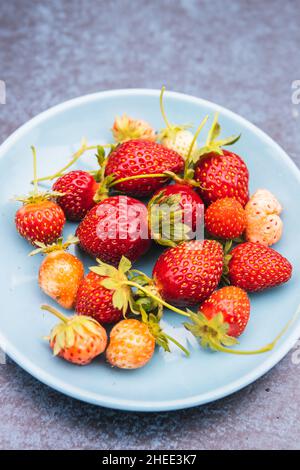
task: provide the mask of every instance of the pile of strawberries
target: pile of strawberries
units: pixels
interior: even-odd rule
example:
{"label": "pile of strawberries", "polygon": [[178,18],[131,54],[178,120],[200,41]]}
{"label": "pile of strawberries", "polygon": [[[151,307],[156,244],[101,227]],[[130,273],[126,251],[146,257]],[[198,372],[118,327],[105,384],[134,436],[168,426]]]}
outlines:
{"label": "pile of strawberries", "polygon": [[[70,163],[54,175],[38,179],[36,173],[36,154],[33,146],[34,168],[34,190],[26,197],[18,198],[24,204],[16,213],[15,222],[18,233],[36,247],[32,254],[43,253],[45,257],[40,266],[38,279],[41,289],[65,309],[75,309],[76,314],[70,317],[47,305],[41,307],[55,315],[62,321],[50,332],[49,343],[55,354],[75,364],[86,364],[105,351],[107,361],[113,366],[128,369],[142,367],[152,358],[156,343],[169,352],[171,341],[189,355],[185,348],[161,329],[160,322],[165,307],[186,318],[184,327],[197,337],[203,347],[232,354],[256,354],[272,349],[278,339],[256,351],[243,351],[232,348],[247,326],[250,314],[250,303],[247,292],[260,291],[287,282],[292,274],[292,266],[286,258],[270,247],[280,239],[282,232],[281,207],[275,196],[263,188],[249,198],[249,174],[246,164],[240,156],[223,148],[235,143],[239,137],[220,138],[221,129],[216,114],[203,147],[197,145],[197,139],[208,119],[207,115],[194,133],[185,125],[173,125],[167,119],[163,104],[164,87],[159,101],[166,128],[157,133],[146,121],[135,120],[125,115],[115,120],[112,130],[115,143],[104,146],[88,146],[85,141]],[[151,278],[131,265],[150,249],[154,242],[166,247],[157,260]],[[93,172],[68,169],[86,150],[95,148],[99,169]],[[72,243],[95,259],[86,275],[81,260],[66,250]],[[79,222],[75,235],[63,242],[62,233],[66,220]],[[41,192],[38,187],[38,180],[55,180],[51,191]],[[196,237],[198,224],[205,226],[205,239]],[[108,335],[104,325],[115,324]],[[168,217],[168,231],[163,223]],[[186,308],[197,306],[197,312]]]}

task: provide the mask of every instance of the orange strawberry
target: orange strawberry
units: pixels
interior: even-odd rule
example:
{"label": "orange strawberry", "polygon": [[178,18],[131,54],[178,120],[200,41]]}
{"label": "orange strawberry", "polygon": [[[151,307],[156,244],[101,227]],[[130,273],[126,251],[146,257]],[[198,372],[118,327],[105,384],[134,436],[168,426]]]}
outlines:
{"label": "orange strawberry", "polygon": [[41,289],[48,295],[55,300],[66,309],[70,309],[74,306],[78,289],[84,274],[84,268],[82,262],[75,256],[65,251],[71,243],[78,243],[78,239],[70,236],[64,244],[62,238],[58,240],[56,244],[48,245],[38,242],[35,244],[40,247],[31,253],[31,255],[42,253],[48,254],[42,262],[39,271],[39,284]]}
{"label": "orange strawberry", "polygon": [[207,209],[205,213],[205,226],[210,235],[218,238],[227,239],[232,239],[240,237],[243,233],[246,227],[246,216],[245,211],[240,202],[233,198],[223,198],[212,203]]}
{"label": "orange strawberry", "polygon": [[106,351],[106,357],[109,363],[113,366],[124,369],[136,369],[144,366],[149,362],[153,355],[155,347],[155,338],[151,333],[147,325],[135,319],[127,319],[121,321],[112,328],[110,335],[110,340],[109,345]]}
{"label": "orange strawberry", "polygon": [[59,356],[66,360],[75,364],[84,365],[89,363],[97,356],[105,350],[107,343],[107,335],[105,329],[95,320],[86,316],[79,316],[75,315],[68,318],[50,306],[44,305],[41,308],[53,314],[62,321],[52,329],[49,340],[50,346],[54,354]]}

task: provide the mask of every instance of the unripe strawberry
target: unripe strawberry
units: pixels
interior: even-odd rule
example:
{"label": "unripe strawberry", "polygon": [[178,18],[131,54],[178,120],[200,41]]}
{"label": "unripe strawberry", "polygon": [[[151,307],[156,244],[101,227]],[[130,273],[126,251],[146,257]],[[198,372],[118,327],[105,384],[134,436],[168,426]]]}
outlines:
{"label": "unripe strawberry", "polygon": [[146,121],[138,119],[133,119],[124,113],[122,117],[116,117],[112,129],[114,139],[117,143],[121,143],[130,140],[135,139],[139,139],[155,141],[156,137],[155,131]]}
{"label": "unripe strawberry", "polygon": [[39,286],[45,293],[55,300],[62,306],[67,309],[71,309],[75,304],[78,289],[84,275],[84,268],[82,262],[75,256],[65,251],[72,243],[78,243],[78,238],[70,236],[64,244],[62,238],[52,245],[44,245],[43,243],[35,242],[39,248],[33,251],[31,255],[42,253],[46,255],[40,266],[39,273]]}
{"label": "unripe strawberry", "polygon": [[151,333],[147,325],[135,319],[127,319],[121,321],[112,328],[110,335],[110,340],[109,345],[106,351],[106,357],[108,362],[113,366],[124,369],[136,369],[144,366],[149,362],[153,355],[155,347],[155,338]]}
{"label": "unripe strawberry", "polygon": [[89,363],[97,356],[105,350],[107,343],[107,335],[105,329],[95,320],[89,317],[75,315],[69,318],[66,317],[61,313],[49,306],[43,304],[42,309],[50,312],[59,318],[62,321],[52,329],[49,340],[50,346],[54,354],[72,363],[80,365],[85,365]]}
{"label": "unripe strawberry", "polygon": [[245,208],[246,218],[246,233],[245,233],[247,241],[258,242],[266,246],[270,246],[279,241],[282,235],[283,223],[279,216],[282,210],[281,205],[272,193],[264,189],[260,189],[255,192],[248,202]]}

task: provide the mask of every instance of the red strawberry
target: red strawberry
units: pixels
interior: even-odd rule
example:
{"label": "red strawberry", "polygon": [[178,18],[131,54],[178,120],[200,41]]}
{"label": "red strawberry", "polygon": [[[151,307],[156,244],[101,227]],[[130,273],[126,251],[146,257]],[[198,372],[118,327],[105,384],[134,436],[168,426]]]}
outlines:
{"label": "red strawberry", "polygon": [[125,196],[115,196],[105,199],[92,208],[78,226],[76,234],[79,239],[82,249],[92,256],[101,258],[104,261],[117,266],[123,255],[133,261],[135,261],[149,249],[151,242],[148,231],[148,218],[146,206],[141,202],[135,199]]}
{"label": "red strawberry", "polygon": [[96,321],[92,318],[86,317],[81,317],[76,315],[68,318],[53,308],[43,304],[42,309],[48,311],[58,317],[62,322],[52,329],[49,341],[54,354],[72,363],[80,365],[85,365],[89,363],[97,356],[105,350],[107,343],[107,335],[105,329]]}
{"label": "red strawberry", "polygon": [[[123,143],[116,147],[116,149],[109,154],[105,170],[105,176],[110,176],[114,175],[116,179],[120,179],[147,174],[160,174],[166,171],[171,171],[175,173],[179,173],[183,170],[184,162],[182,157],[176,152],[167,148],[161,144],[146,140],[140,139],[135,139]],[[115,185],[115,189],[136,197],[144,197],[152,195],[158,189],[164,185],[169,179],[165,177],[155,177],[151,178],[140,178],[122,182]]]}
{"label": "red strawberry", "polygon": [[86,315],[94,318],[101,323],[114,323],[118,321],[122,318],[122,310],[114,307],[112,301],[113,291],[107,289],[101,285],[101,281],[106,278],[93,272],[90,272],[82,281],[77,292],[76,309],[77,314],[82,315]]}
{"label": "red strawberry", "polygon": [[36,241],[46,244],[51,244],[60,237],[65,223],[65,217],[61,208],[51,200],[51,199],[60,195],[58,193],[40,192],[38,191],[36,170],[36,152],[34,147],[32,147],[34,166],[34,189],[28,196],[17,198],[17,200],[23,202],[23,206],[17,212],[15,216],[15,222],[17,230],[21,236],[28,240],[34,245]]}
{"label": "red strawberry", "polygon": [[239,287],[251,292],[258,291],[276,286],[286,282],[291,278],[292,272],[292,266],[289,261],[273,249],[260,244],[260,243],[247,242],[237,246],[230,252],[229,270],[228,276],[231,284]]}
{"label": "red strawberry", "polygon": [[65,221],[65,217],[63,211],[57,204],[52,201],[43,199],[43,200],[36,199],[36,202],[24,202],[23,207],[18,210],[15,217],[16,228],[20,235],[28,240],[34,245],[36,241],[46,244],[50,244],[57,240],[61,235]]}
{"label": "red strawberry", "polygon": [[239,201],[233,198],[223,198],[212,203],[207,209],[205,213],[205,226],[207,230],[212,236],[224,239],[232,239],[240,237],[243,233],[246,227],[246,213]]}
{"label": "red strawberry", "polygon": [[[178,243],[185,240],[195,238],[195,232],[201,228],[201,223],[203,220],[203,203],[200,197],[194,189],[187,184],[181,183],[175,183],[157,191],[149,202],[148,207],[150,213],[151,235],[159,244],[170,246],[174,246]],[[163,225],[158,221],[163,220]]]}
{"label": "red strawberry", "polygon": [[222,246],[217,242],[213,240],[206,240],[202,241],[194,241],[184,242],[176,247],[167,249],[158,259],[153,270],[153,276],[155,283],[162,298],[168,302],[178,305],[191,305],[200,303],[208,297],[218,285],[221,277],[223,266],[223,253]]}
{"label": "red strawberry", "polygon": [[237,337],[241,335],[246,327],[250,316],[250,302],[246,292],[241,288],[233,286],[226,286],[212,293],[210,297],[206,299],[199,309],[200,312],[209,320],[214,319],[217,315],[222,314],[222,322],[228,324],[227,334],[234,337]]}
{"label": "red strawberry", "polygon": [[209,204],[219,199],[227,197],[237,199],[244,207],[249,198],[248,184],[249,178],[249,173],[246,165],[242,159],[237,154],[223,149],[223,154],[213,153],[206,154],[196,165],[194,178],[201,186],[199,189],[200,194],[206,204]]}
{"label": "red strawberry", "polygon": [[57,179],[53,186],[53,190],[66,194],[59,198],[57,202],[63,210],[67,219],[71,221],[81,221],[88,211],[95,205],[94,198],[99,185],[92,176],[88,172],[80,170],[76,170],[67,173]]}
{"label": "red strawberry", "polygon": [[125,315],[132,300],[130,287],[123,283],[127,281],[126,271],[127,273],[132,265],[127,259],[122,258],[117,269],[98,260],[99,265],[90,268],[91,272],[84,278],[78,290],[75,309],[78,314],[91,316],[101,323],[113,323],[118,321]]}
{"label": "red strawberry", "polygon": [[[237,343],[236,337],[240,336],[245,329],[249,320],[250,312],[250,302],[246,292],[238,287],[228,286],[220,289],[212,293],[199,308],[198,314],[190,313],[190,317],[193,323],[184,323],[185,327],[200,339],[201,346],[225,352],[239,353],[240,352],[224,348],[224,346],[231,346]],[[252,353],[265,352],[257,350]]]}

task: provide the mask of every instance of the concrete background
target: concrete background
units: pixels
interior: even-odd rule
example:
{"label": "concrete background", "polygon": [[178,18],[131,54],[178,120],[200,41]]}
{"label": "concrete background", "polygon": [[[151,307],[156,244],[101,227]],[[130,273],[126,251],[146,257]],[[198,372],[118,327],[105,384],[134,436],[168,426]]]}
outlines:
{"label": "concrete background", "polygon": [[[0,107],[0,143],[19,126],[38,113],[62,101],[84,94],[107,89],[133,87],[160,88],[163,83],[170,89],[188,93],[214,101],[241,114],[270,134],[300,166],[299,148],[300,140],[300,105],[292,105],[292,82],[300,77],[300,0],[294,0],[239,0],[200,1],[196,0],[79,0],[67,1],[2,0],[0,6],[0,78],[7,83],[7,104]],[[0,367],[0,448],[13,449],[220,449],[300,449],[300,366],[293,365],[290,354],[263,378],[239,393],[210,405],[184,411],[156,414],[126,413],[98,408],[63,396],[36,381],[11,361]]]}

